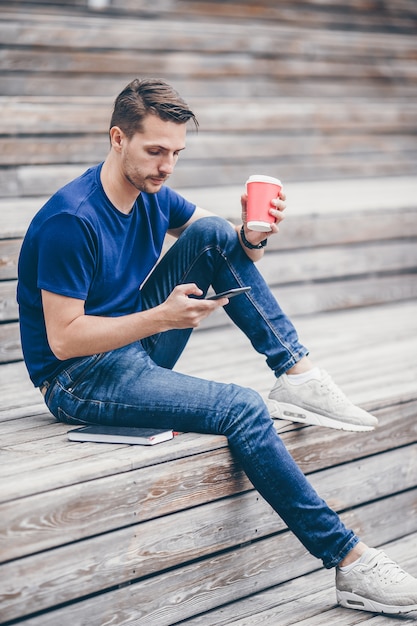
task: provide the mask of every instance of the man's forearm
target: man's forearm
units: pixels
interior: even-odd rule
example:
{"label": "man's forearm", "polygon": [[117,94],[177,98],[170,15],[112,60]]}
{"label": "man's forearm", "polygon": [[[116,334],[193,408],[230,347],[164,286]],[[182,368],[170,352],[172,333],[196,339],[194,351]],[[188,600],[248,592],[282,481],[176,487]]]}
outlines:
{"label": "man's forearm", "polygon": [[75,357],[81,357],[117,349],[151,335],[167,330],[159,306],[148,311],[144,311],[119,317],[107,317],[84,315],[77,317],[58,333],[48,333],[48,338],[52,351],[58,359],[63,360]]}

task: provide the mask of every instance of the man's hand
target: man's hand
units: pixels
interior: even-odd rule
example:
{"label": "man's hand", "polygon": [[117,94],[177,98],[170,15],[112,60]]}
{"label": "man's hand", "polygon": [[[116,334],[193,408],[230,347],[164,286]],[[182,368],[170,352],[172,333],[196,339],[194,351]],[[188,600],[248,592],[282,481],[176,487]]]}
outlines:
{"label": "man's hand", "polygon": [[[285,201],[287,197],[281,188],[278,198],[271,200],[271,206],[269,213],[275,218],[275,222],[271,224],[271,231],[265,232],[251,231],[247,226],[247,194],[243,194],[241,197],[242,219],[245,236],[248,242],[255,246],[279,231],[279,224],[285,217],[283,213],[286,207]],[[258,249],[252,250],[245,247],[240,237],[239,232],[241,227],[239,225],[236,229],[243,248],[248,257],[252,260],[255,261],[259,260],[264,254],[264,249]]]}
{"label": "man's hand", "polygon": [[224,306],[228,303],[228,299],[212,300],[193,298],[188,296],[201,296],[203,292],[194,284],[178,285],[163,303],[151,309],[116,317],[109,317],[86,315],[84,309],[84,301],[56,294],[42,290],[42,299],[48,340],[51,350],[58,359],[63,360],[75,357],[87,356],[116,349],[157,333],[175,329],[196,328],[202,320],[219,307]]}
{"label": "man's hand", "polygon": [[242,221],[245,228],[245,235],[248,231],[249,236],[248,240],[255,245],[261,241],[275,233],[279,232],[279,224],[285,217],[283,213],[286,207],[286,196],[282,189],[281,190],[278,198],[271,200],[271,207],[269,210],[269,214],[275,218],[275,222],[271,224],[271,231],[263,233],[262,232],[252,231],[247,228],[247,194],[243,194],[241,197],[242,217]]}
{"label": "man's hand", "polygon": [[200,296],[204,293],[196,285],[191,283],[176,286],[165,302],[157,307],[163,323],[166,329],[176,329],[195,328],[199,326],[201,322],[217,308],[224,306],[228,303],[228,298],[222,298],[218,300],[212,300],[190,297],[191,296]]}

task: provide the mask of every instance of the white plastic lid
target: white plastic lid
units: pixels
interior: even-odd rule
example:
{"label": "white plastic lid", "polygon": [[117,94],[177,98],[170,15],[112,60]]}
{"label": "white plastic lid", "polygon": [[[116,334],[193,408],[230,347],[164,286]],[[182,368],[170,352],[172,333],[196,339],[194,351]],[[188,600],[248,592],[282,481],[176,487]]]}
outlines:
{"label": "white plastic lid", "polygon": [[275,184],[280,185],[282,188],[282,184],[280,180],[276,178],[268,176],[262,175],[251,175],[247,181],[246,180],[246,184],[253,182],[261,182]]}

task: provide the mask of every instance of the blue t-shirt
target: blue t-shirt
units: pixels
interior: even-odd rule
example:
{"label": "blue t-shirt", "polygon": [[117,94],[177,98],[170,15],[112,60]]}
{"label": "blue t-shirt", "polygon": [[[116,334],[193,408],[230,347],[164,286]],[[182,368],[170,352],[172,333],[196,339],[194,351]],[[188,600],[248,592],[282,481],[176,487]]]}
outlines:
{"label": "blue t-shirt", "polygon": [[19,257],[17,298],[19,306],[21,341],[25,362],[33,383],[37,386],[57,375],[69,362],[57,360],[50,349],[47,339],[41,299],[41,289],[85,301],[85,313],[89,315],[108,316],[120,316],[142,310],[140,287],[158,260],[167,230],[182,226],[193,214],[195,206],[167,187],[162,187],[157,194],[140,193],[131,212],[127,215],[117,210],[106,196],[100,181],[101,164],[92,168],[57,192],[34,217],[25,236]]}

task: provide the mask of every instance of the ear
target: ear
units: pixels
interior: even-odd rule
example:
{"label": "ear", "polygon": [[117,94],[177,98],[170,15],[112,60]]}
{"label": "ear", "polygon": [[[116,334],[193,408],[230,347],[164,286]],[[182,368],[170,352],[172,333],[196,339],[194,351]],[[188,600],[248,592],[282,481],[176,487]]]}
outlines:
{"label": "ear", "polygon": [[117,126],[113,126],[110,130],[109,132],[111,145],[118,153],[121,149],[124,141],[126,141],[126,137],[122,130]]}

